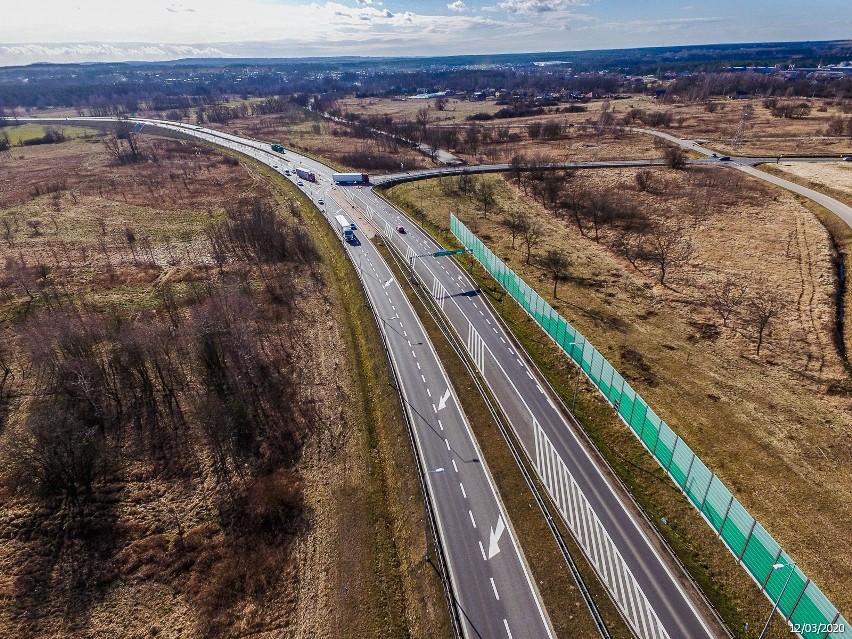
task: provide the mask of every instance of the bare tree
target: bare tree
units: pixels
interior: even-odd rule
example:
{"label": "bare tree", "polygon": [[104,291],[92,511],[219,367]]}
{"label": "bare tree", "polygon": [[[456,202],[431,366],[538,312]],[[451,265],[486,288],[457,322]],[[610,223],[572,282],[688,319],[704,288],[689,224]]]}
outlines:
{"label": "bare tree", "polygon": [[582,210],[592,221],[595,242],[600,242],[600,234],[601,226],[610,220],[613,212],[613,203],[608,192],[604,191],[587,193],[587,204]]}
{"label": "bare tree", "polygon": [[502,224],[510,231],[512,243],[512,248],[515,249],[515,241],[518,234],[522,234],[529,222],[529,215],[524,211],[515,209],[511,209],[506,215],[502,221]]}
{"label": "bare tree", "polygon": [[744,301],[746,294],[745,286],[732,278],[728,277],[723,282],[718,283],[709,290],[708,295],[708,302],[711,308],[718,313],[722,320],[723,326],[727,327],[729,320]]}
{"label": "bare tree", "polygon": [[525,263],[530,264],[532,250],[539,245],[545,230],[544,226],[538,218],[531,217],[521,232],[526,249],[526,254]]}
{"label": "bare tree", "polygon": [[674,169],[683,169],[686,167],[687,155],[685,151],[679,146],[667,146],[664,152],[664,158],[668,167]]}
{"label": "bare tree", "polygon": [[631,229],[622,229],[613,241],[612,247],[615,252],[628,260],[635,269],[639,270],[638,262],[644,255],[644,239],[645,230]]}
{"label": "bare tree", "polygon": [[688,264],[691,259],[694,251],[694,246],[685,228],[679,224],[661,224],[651,229],[644,253],[645,259],[657,265],[659,272],[659,282],[664,285],[668,274],[672,267]]}
{"label": "bare tree", "polygon": [[137,262],[136,247],[136,237],[135,230],[131,226],[127,225],[125,228],[125,237],[132,254],[133,259],[135,264]]}
{"label": "bare tree", "polygon": [[475,156],[477,154],[481,137],[481,132],[480,127],[474,124],[472,124],[465,129],[465,143],[470,153]]}
{"label": "bare tree", "polygon": [[496,191],[494,182],[491,181],[486,178],[480,181],[480,182],[475,190],[475,194],[483,208],[483,216],[487,219],[488,211],[488,207],[496,202]]}
{"label": "bare tree", "polygon": [[553,282],[553,297],[557,299],[557,283],[567,275],[567,270],[570,264],[568,257],[563,249],[551,249],[547,251],[543,260],[543,266],[550,272]]}
{"label": "bare tree", "polygon": [[516,181],[516,184],[520,186],[522,176],[529,161],[527,157],[521,153],[517,153],[510,159],[510,170]]}
{"label": "bare tree", "polygon": [[756,333],[756,355],[760,356],[760,351],[765,339],[766,332],[771,322],[776,318],[782,307],[782,303],[780,297],[774,292],[765,290],[762,286],[761,289],[750,297],[747,303],[747,314],[746,318]]}
{"label": "bare tree", "polygon": [[43,224],[42,220],[35,218],[29,219],[26,223],[28,227],[30,227],[33,237],[40,236],[42,233],[41,228]]}
{"label": "bare tree", "polygon": [[127,120],[120,120],[116,125],[114,133],[103,138],[103,142],[108,151],[119,164],[134,164],[140,162],[144,157],[139,145],[137,136],[133,129],[134,123]]}
{"label": "bare tree", "polygon": [[584,188],[575,186],[562,192],[560,200],[557,205],[559,209],[563,209],[569,211],[574,219],[578,229],[582,236],[586,237],[586,232],[582,223],[582,219],[588,199],[588,193]]}
{"label": "bare tree", "polygon": [[3,225],[4,239],[10,249],[15,247],[15,230],[13,227],[12,221],[7,217],[3,217],[0,221]]}
{"label": "bare tree", "polygon": [[653,174],[649,169],[644,169],[637,172],[635,176],[637,187],[640,192],[647,192],[651,191]]}

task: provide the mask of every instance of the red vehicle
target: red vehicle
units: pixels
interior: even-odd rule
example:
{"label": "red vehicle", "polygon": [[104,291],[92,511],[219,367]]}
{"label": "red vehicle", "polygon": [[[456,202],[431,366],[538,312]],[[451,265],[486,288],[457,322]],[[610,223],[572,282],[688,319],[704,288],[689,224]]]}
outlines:
{"label": "red vehicle", "polygon": [[314,173],[303,168],[296,168],[295,171],[298,177],[304,180],[311,182],[315,182],[317,181]]}

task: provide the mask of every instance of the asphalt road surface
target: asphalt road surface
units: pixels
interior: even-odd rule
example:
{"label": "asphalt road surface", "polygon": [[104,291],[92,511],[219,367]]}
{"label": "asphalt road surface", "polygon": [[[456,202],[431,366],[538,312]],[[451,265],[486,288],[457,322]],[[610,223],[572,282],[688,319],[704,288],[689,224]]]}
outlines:
{"label": "asphalt road surface", "polygon": [[[355,230],[356,241],[340,243],[355,265],[382,331],[399,383],[405,411],[414,430],[414,437],[443,545],[464,636],[473,639],[510,638],[548,639],[555,635],[491,476],[465,416],[457,402],[456,393],[418,317],[386,263],[362,230]],[[331,168],[291,152],[272,153],[268,144],[195,126],[136,119],[138,132],[153,128],[178,132],[241,152],[278,169],[282,174],[298,166],[314,172],[318,183],[302,180],[301,189],[317,204],[334,228],[334,216],[340,213],[338,188],[331,183]],[[84,118],[68,118],[67,123],[92,121]],[[291,173],[290,178],[295,184],[301,180]]]}

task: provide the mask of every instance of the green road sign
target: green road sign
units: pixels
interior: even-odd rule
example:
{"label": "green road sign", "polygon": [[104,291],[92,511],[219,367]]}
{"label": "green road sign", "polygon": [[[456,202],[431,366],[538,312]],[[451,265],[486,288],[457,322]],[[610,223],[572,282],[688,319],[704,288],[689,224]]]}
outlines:
{"label": "green road sign", "polygon": [[433,253],[432,257],[448,256],[449,255],[463,254],[467,251],[463,247],[462,249],[450,250],[444,250]]}

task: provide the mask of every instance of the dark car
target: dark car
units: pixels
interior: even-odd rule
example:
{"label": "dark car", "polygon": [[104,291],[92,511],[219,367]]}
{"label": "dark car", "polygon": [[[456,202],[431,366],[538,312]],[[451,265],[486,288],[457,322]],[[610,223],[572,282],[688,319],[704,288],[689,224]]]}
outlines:
{"label": "dark car", "polygon": [[719,161],[730,161],[732,157],[728,156],[721,156],[717,159],[719,159]]}
{"label": "dark car", "polygon": [[404,226],[400,225],[396,227],[396,231],[401,234],[405,234],[406,232]]}

